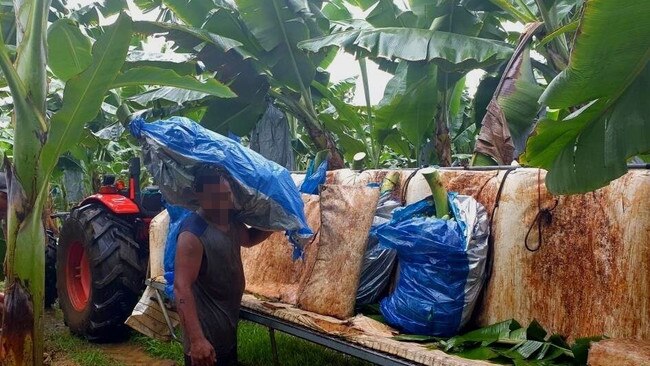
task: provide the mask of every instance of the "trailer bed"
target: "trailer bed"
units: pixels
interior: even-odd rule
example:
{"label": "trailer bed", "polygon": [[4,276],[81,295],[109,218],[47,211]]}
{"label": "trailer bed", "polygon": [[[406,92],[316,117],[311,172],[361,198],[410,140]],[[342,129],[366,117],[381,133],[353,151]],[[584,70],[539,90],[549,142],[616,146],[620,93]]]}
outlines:
{"label": "trailer bed", "polygon": [[[398,341],[392,338],[398,333],[386,325],[361,314],[346,320],[342,320],[302,310],[287,304],[274,302],[261,299],[246,293],[242,299],[241,318],[263,325],[273,330],[277,330],[379,365],[479,366],[494,365],[488,362],[471,360],[447,354],[440,350],[430,349],[419,343]],[[271,340],[273,345],[273,335],[271,331]]]}

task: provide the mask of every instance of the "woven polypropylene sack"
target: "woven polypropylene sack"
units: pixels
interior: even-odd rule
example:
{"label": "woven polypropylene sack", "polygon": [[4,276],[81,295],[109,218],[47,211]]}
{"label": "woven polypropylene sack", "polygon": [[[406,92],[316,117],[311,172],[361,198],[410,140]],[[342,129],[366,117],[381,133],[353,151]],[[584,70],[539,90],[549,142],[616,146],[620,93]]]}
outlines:
{"label": "woven polypropylene sack", "polygon": [[320,196],[321,224],[319,243],[314,265],[306,280],[301,286],[298,302],[300,308],[317,313],[345,319],[353,315],[357,289],[369,231],[374,215],[379,195],[379,189],[366,187],[323,185]]}

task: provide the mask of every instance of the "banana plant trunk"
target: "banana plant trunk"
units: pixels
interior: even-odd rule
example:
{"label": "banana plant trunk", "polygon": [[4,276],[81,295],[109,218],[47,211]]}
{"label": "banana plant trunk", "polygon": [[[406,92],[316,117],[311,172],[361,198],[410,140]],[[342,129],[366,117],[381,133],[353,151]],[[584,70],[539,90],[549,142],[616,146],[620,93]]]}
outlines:
{"label": "banana plant trunk", "polygon": [[438,165],[443,166],[451,166],[452,160],[451,142],[446,114],[445,103],[439,109],[436,118],[435,145],[436,154],[438,159]]}
{"label": "banana plant trunk", "polygon": [[14,0],[17,28],[17,56],[14,64],[10,58],[4,39],[0,38],[0,65],[11,91],[14,104],[12,122],[15,132],[13,164],[5,161],[8,185],[7,247],[6,259],[5,309],[0,337],[0,362],[4,365],[41,365],[43,360],[43,303],[44,281],[44,232],[42,213],[47,194],[47,175],[39,165],[42,148],[47,140],[49,125],[45,116],[45,102],[47,89],[46,68],[46,41],[47,17],[50,0]]}
{"label": "banana plant trunk", "polygon": [[297,118],[298,121],[304,126],[306,131],[312,142],[319,151],[327,149],[330,153],[328,164],[328,169],[332,170],[345,168],[343,156],[339,150],[333,137],[328,131],[324,129],[313,110],[313,107],[309,107],[279,92],[271,91],[271,95],[276,98],[287,111]]}

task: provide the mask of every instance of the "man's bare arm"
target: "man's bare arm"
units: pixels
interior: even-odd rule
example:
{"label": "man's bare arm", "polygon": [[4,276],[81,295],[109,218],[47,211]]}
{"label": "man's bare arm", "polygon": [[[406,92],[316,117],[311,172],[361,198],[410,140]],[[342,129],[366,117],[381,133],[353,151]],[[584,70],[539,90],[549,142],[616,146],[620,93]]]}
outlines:
{"label": "man's bare arm", "polygon": [[192,291],[192,287],[198,276],[201,265],[203,253],[203,247],[200,241],[194,234],[188,232],[184,232],[179,235],[175,260],[174,291],[176,302],[176,306],[181,320],[184,336],[188,338],[190,345],[190,353],[193,363],[202,364],[216,361],[216,355],[213,348],[209,344],[206,339],[201,328],[196,307],[196,302]]}
{"label": "man's bare arm", "polygon": [[268,238],[274,232],[270,231],[265,231],[253,228],[248,228],[242,223],[239,228],[241,244],[240,245],[244,247],[251,247],[260,243]]}

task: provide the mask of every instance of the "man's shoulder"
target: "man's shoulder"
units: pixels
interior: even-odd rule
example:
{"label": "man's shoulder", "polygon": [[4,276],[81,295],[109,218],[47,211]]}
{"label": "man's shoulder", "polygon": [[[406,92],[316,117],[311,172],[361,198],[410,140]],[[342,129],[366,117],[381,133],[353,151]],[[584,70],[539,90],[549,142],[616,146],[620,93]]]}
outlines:
{"label": "man's shoulder", "polygon": [[189,232],[193,234],[198,237],[201,237],[204,233],[208,226],[208,223],[197,213],[195,212],[186,217],[182,224],[180,229],[179,234],[185,232]]}

